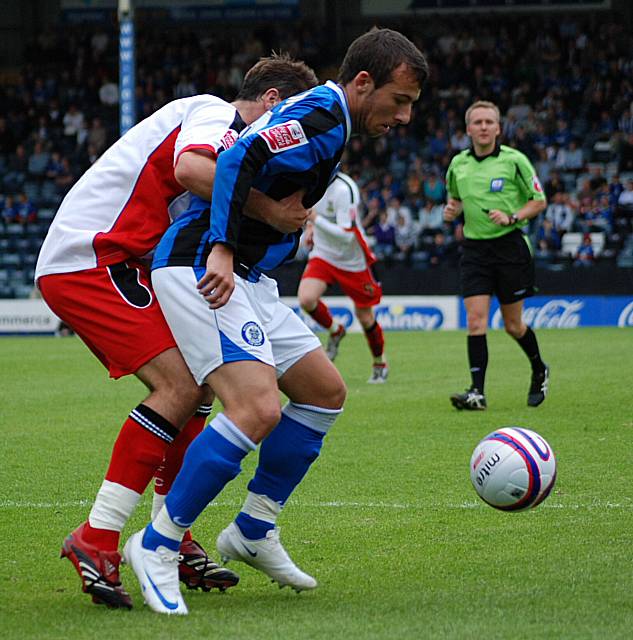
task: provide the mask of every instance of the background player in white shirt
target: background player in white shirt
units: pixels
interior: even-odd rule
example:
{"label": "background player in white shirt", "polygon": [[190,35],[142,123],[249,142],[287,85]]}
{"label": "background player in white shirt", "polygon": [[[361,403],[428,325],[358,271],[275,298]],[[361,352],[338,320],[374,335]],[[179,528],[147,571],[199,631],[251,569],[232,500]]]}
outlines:
{"label": "background player in white shirt", "polygon": [[361,199],[357,185],[348,175],[339,172],[320,201],[313,207],[303,241],[312,248],[307,266],[302,276],[298,292],[300,305],[315,321],[330,332],[326,349],[328,357],[332,360],[336,357],[340,341],[345,335],[345,326],[335,322],[326,304],[321,299],[328,287],[336,283],[354,302],[356,315],[364,331],[373,359],[373,368],[368,383],[383,383],[387,380],[388,368],[384,353],[384,337],[382,329],[376,319],[373,307],[381,301],[382,287],[375,279],[370,266],[377,260],[367,244],[360,222]]}
{"label": "background player in white shirt", "polygon": [[[187,190],[210,199],[217,155],[234,143],[240,130],[284,98],[317,84],[315,73],[304,64],[280,55],[262,59],[248,73],[233,105],[209,94],[173,101],[128,131],[83,175],[62,202],[43,245],[36,268],[36,280],[44,298],[55,313],[79,335],[115,378],[134,373],[149,389],[151,394],[128,415],[115,444],[110,464],[87,521],[70,534],[64,542],[61,555],[70,559],[81,577],[84,591],[91,594],[94,602],[112,607],[131,607],[131,599],[119,581],[120,556],[117,550],[121,531],[154,474],[157,478],[153,512],[158,511],[179,469],[187,445],[203,429],[209,406],[192,417],[205,398],[184,362],[153,293],[143,257],[150,253],[187,197]],[[214,564],[188,533],[181,546],[180,577],[190,588],[224,588],[236,584],[238,576]],[[252,190],[245,212],[289,232],[300,227],[307,214],[296,198],[278,203]]]}

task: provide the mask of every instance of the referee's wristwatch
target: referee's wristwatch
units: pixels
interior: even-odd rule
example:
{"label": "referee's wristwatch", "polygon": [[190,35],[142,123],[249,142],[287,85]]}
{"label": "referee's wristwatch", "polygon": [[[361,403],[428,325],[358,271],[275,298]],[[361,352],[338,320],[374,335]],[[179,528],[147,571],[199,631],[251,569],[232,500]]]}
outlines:
{"label": "referee's wristwatch", "polygon": [[514,213],[509,216],[509,225],[512,225],[517,223],[520,222],[520,221],[516,214],[515,215]]}

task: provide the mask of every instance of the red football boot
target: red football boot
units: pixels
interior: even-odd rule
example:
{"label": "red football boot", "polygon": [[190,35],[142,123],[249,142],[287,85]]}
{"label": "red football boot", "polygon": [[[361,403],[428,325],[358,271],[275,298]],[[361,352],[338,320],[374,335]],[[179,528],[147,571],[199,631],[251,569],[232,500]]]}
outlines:
{"label": "red football boot", "polygon": [[119,565],[121,561],[121,557],[118,551],[103,551],[92,545],[85,542],[82,538],[84,523],[68,535],[64,541],[61,552],[61,558],[66,557],[72,562],[82,581],[82,591],[91,594],[94,604],[104,604],[110,608],[132,608],[132,601],[129,595],[122,586],[119,577]]}
{"label": "red football boot", "polygon": [[239,576],[232,571],[215,563],[207,554],[200,544],[193,540],[183,540],[180,547],[179,568],[179,579],[190,589],[201,589],[206,592],[214,588],[224,591],[228,588],[236,585],[239,581]]}

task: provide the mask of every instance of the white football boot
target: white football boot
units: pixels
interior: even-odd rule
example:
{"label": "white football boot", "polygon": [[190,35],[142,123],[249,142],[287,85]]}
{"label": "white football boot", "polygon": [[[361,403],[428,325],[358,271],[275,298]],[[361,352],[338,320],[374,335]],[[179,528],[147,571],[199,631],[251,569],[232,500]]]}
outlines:
{"label": "white football boot", "polygon": [[188,610],[180,591],[178,569],[179,551],[173,551],[163,546],[159,546],[156,551],[143,548],[142,543],[144,529],[130,536],[123,549],[123,558],[126,563],[131,566],[139,581],[145,602],[153,611],[170,615],[188,615]]}
{"label": "white football boot", "polygon": [[258,540],[251,540],[243,536],[236,524],[232,522],[218,536],[216,545],[224,563],[230,560],[241,561],[263,572],[282,587],[289,586],[298,592],[304,590],[314,589],[317,585],[317,581],[312,577],[299,569],[291,559],[283,547],[279,539],[279,528],[275,528],[268,531],[266,537]]}

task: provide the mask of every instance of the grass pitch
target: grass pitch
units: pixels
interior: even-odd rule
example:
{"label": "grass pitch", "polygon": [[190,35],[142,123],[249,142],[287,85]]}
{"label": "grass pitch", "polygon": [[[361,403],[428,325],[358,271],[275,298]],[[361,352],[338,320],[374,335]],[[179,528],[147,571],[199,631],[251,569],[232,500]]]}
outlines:
{"label": "grass pitch", "polygon": [[[342,344],[337,362],[350,388],[345,412],[327,439],[321,457],[280,517],[283,543],[299,565],[319,579],[319,589],[301,594],[279,589],[251,568],[234,562],[243,580],[226,594],[186,592],[190,616],[176,619],[155,615],[145,608],[133,572],[124,566],[121,577],[136,603],[133,611],[114,611],[92,605],[69,562],[57,559],[61,542],[68,532],[85,519],[104,472],[119,426],[145,392],[136,380],[108,381],[101,367],[77,339],[9,338],[0,339],[0,420],[2,431],[0,468],[0,638],[207,638],[268,639],[480,638],[630,638],[633,625],[633,474],[631,447],[633,432],[633,336],[628,329],[540,330],[541,349],[552,370],[551,395],[539,409],[527,408],[528,364],[516,343],[499,331],[489,333],[488,412],[460,413],[451,408],[447,395],[466,386],[468,380],[464,332],[386,334],[391,373],[386,386],[367,385],[370,358],[362,335],[349,335]],[[502,425],[521,425],[540,431],[558,454],[558,485],[546,502],[534,511],[513,514],[495,511],[479,500],[469,482],[468,461],[479,438]],[[194,535],[213,551],[215,537],[238,510],[256,461],[253,455],[244,463],[244,472],[220,496],[195,525]],[[124,539],[147,521],[151,501],[146,497],[124,533]]]}

